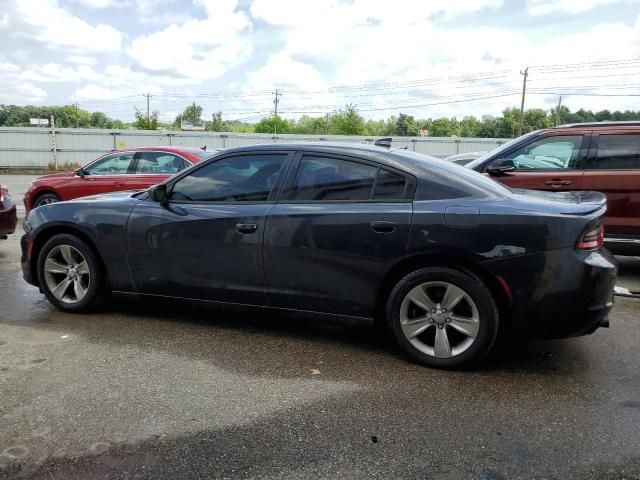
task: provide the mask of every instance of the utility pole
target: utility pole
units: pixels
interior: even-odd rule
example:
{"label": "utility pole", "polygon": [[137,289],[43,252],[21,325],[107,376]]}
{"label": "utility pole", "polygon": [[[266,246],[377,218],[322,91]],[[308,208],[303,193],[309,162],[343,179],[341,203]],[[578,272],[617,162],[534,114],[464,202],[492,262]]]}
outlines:
{"label": "utility pole", "polygon": [[75,108],[76,126],[76,128],[79,128],[79,118],[78,113],[79,105],[77,101],[73,104]]}
{"label": "utility pole", "polygon": [[524,104],[525,100],[526,86],[528,75],[528,67],[526,67],[524,71],[520,71],[520,74],[524,76],[523,83],[522,94],[520,114],[518,136],[522,135],[523,126],[523,122]]}
{"label": "utility pole", "polygon": [[275,92],[271,92],[274,94],[274,98],[273,102],[275,106],[274,113],[274,134],[277,134],[277,125],[278,109],[279,99],[282,95],[282,93],[277,90],[276,88]]}
{"label": "utility pole", "polygon": [[150,116],[150,100],[151,94],[149,93],[144,94],[145,98],[146,96],[147,111],[146,115],[147,123],[149,122]]}
{"label": "utility pole", "polygon": [[563,96],[559,96],[558,103],[556,111],[555,126],[558,126],[559,122],[560,112],[562,97]]}

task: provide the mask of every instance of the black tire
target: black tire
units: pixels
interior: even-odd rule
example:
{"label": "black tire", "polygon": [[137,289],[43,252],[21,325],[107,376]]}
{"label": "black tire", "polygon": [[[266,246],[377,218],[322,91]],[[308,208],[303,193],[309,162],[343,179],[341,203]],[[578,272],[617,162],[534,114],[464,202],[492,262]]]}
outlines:
{"label": "black tire", "polygon": [[[470,365],[478,361],[489,352],[495,341],[499,328],[499,316],[497,307],[490,291],[481,280],[472,274],[451,268],[441,267],[430,267],[414,271],[401,279],[392,290],[387,301],[386,310],[386,316],[387,326],[397,344],[410,358],[419,363],[436,368],[457,368]],[[401,324],[401,306],[406,296],[416,287],[429,282],[445,282],[461,289],[469,296],[476,306],[479,320],[477,334],[470,346],[460,353],[447,358],[438,358],[423,352],[410,342],[403,332]],[[441,328],[434,324],[428,328]],[[446,325],[441,326],[448,331],[454,331],[448,329]]]}
{"label": "black tire", "polygon": [[[107,287],[106,276],[102,265],[91,248],[82,239],[70,234],[58,234],[50,238],[45,244],[38,255],[37,270],[39,284],[47,299],[57,308],[63,311],[77,313],[93,311],[103,305],[110,293]],[[60,300],[53,294],[45,276],[45,262],[49,253],[57,247],[69,246],[76,250],[85,260],[88,268],[89,278],[85,296],[79,301],[71,303]],[[60,278],[64,279],[64,274],[55,274]]]}
{"label": "black tire", "polygon": [[40,195],[34,200],[32,208],[36,208],[43,205],[51,203],[56,203],[61,201],[60,197],[54,193],[45,193]]}

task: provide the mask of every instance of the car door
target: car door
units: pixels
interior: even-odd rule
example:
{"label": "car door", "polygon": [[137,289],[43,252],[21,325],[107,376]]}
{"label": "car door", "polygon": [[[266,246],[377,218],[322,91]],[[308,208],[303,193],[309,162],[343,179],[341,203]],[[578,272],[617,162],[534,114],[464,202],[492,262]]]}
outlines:
{"label": "car door", "polygon": [[192,165],[179,155],[170,152],[154,151],[141,151],[136,153],[132,169],[132,174],[127,176],[126,181],[127,189],[136,190],[145,189],[153,185],[161,183],[169,177],[177,173]]}
{"label": "car door", "polygon": [[504,153],[487,165],[486,171],[491,174],[491,164],[500,162],[505,159],[513,161],[515,169],[498,176],[493,176],[494,179],[515,188],[557,191],[577,190],[581,188],[581,181],[583,173],[581,166],[581,161],[586,155],[588,144],[588,136],[568,132],[567,134],[539,137],[526,144],[515,149]]}
{"label": "car door", "polygon": [[272,306],[368,317],[372,317],[381,280],[393,264],[404,257],[410,230],[415,179],[405,173],[357,158],[304,152],[297,157],[296,168],[291,169],[283,194],[267,217],[263,250],[268,301]]}
{"label": "car door", "polygon": [[171,296],[248,304],[265,304],[265,288],[261,250],[266,214],[273,205],[278,183],[282,181],[290,153],[281,151],[265,153],[242,153],[220,157],[180,176],[168,184],[168,202],[157,203],[150,200],[142,202],[133,210],[128,226],[129,261],[136,289],[141,292]]}
{"label": "car door", "polygon": [[65,199],[70,199],[79,197],[99,194],[127,189],[126,178],[127,174],[130,173],[134,156],[134,152],[119,152],[102,157],[84,167],[81,174],[76,174],[70,181],[65,189]]}
{"label": "car door", "polygon": [[607,195],[607,213],[605,218],[606,234],[640,236],[640,132],[623,130],[610,130],[606,132],[594,133],[583,179],[583,189],[600,191]]}

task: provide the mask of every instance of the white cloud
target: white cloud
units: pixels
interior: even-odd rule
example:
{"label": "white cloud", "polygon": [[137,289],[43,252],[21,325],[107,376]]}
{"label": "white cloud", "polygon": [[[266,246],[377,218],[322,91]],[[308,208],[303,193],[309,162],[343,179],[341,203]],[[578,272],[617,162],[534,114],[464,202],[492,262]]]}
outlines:
{"label": "white cloud", "polygon": [[99,62],[95,57],[86,55],[70,55],[67,57],[67,61],[73,64],[88,65],[95,65]]}
{"label": "white cloud", "polygon": [[44,83],[53,83],[58,82],[73,83],[89,81],[95,81],[101,77],[94,69],[87,65],[81,65],[76,68],[53,63],[47,63],[47,64],[36,66],[23,71],[20,75],[20,79]]}
{"label": "white cloud", "polygon": [[[484,1],[414,2],[398,0],[390,10],[387,2],[355,0],[351,3],[329,0],[310,3],[300,2],[256,0],[250,9],[253,16],[285,30],[286,41],[279,53],[270,55],[265,65],[248,74],[248,81],[252,88],[271,88],[285,83],[312,90],[311,84],[325,86],[371,84],[395,84],[423,79],[439,79],[412,87],[366,88],[324,97],[316,93],[303,95],[285,90],[282,109],[300,110],[310,103],[324,103],[329,111],[337,103],[354,102],[367,117],[384,117],[405,110],[422,117],[433,117],[441,115],[496,114],[507,107],[518,105],[522,79],[518,71],[526,66],[575,63],[640,57],[640,15],[634,27],[621,22],[596,25],[580,33],[564,34],[560,31],[546,40],[532,37],[528,31],[446,22],[443,27],[442,16],[454,16],[500,6],[500,2]],[[544,79],[544,75],[532,68],[530,72],[531,86],[549,89],[571,87],[570,83]],[[527,106],[546,108],[558,100],[556,95],[534,95],[527,96]],[[447,104],[443,102],[494,95],[513,92],[513,96]],[[403,110],[374,110],[388,105],[407,105]],[[495,72],[495,78],[483,78],[472,75],[477,72]],[[602,84],[621,81],[614,77],[602,80]],[[589,98],[579,97],[583,105],[588,105]],[[416,107],[423,104],[442,103],[428,107]],[[464,80],[450,78],[467,74]]]}
{"label": "white cloud", "polygon": [[112,7],[120,7],[125,5],[126,3],[121,0],[120,1],[116,0],[70,0],[77,3],[90,8],[98,9]]}
{"label": "white cloud", "polygon": [[76,16],[58,4],[56,0],[9,0],[4,2],[3,9],[3,19],[0,23],[0,30],[13,37],[34,40],[49,48],[64,48],[71,49],[77,52],[93,52],[116,51],[120,49],[122,41],[122,33],[110,25],[102,24],[92,25]]}
{"label": "white cloud", "polygon": [[192,19],[179,25],[173,24],[160,31],[136,37],[126,51],[135,61],[138,66],[147,71],[171,76],[191,78],[195,83],[219,77],[225,73],[229,67],[239,63],[250,55],[251,45],[249,33],[250,23],[246,15],[237,9],[237,0],[196,0],[197,4],[205,8],[207,17],[202,20]]}
{"label": "white cloud", "polygon": [[638,0],[527,0],[527,9],[528,13],[534,16],[539,16],[554,13],[579,14],[593,9],[597,7],[616,4],[626,4],[628,5],[640,3]]}

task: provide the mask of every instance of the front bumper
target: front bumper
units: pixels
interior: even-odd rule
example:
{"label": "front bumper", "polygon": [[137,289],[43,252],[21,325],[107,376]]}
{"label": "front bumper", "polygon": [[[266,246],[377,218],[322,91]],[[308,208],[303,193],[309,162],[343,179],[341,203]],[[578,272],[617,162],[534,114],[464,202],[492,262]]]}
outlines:
{"label": "front bumper", "polygon": [[0,235],[5,235],[14,234],[17,223],[17,210],[15,204],[14,204],[6,199],[0,204]]}
{"label": "front bumper", "polygon": [[511,290],[512,296],[510,329],[514,335],[530,338],[560,338],[590,334],[599,327],[608,325],[608,314],[613,305],[613,290],[617,273],[617,265],[613,257],[607,250],[602,248],[594,251],[580,251],[570,248],[556,250],[487,262],[486,266],[495,274],[503,278]]}
{"label": "front bumper", "polygon": [[37,278],[35,278],[33,270],[29,252],[30,248],[30,238],[29,234],[26,234],[21,237],[20,243],[21,247],[21,264],[23,275],[24,280],[31,285],[38,286]]}

